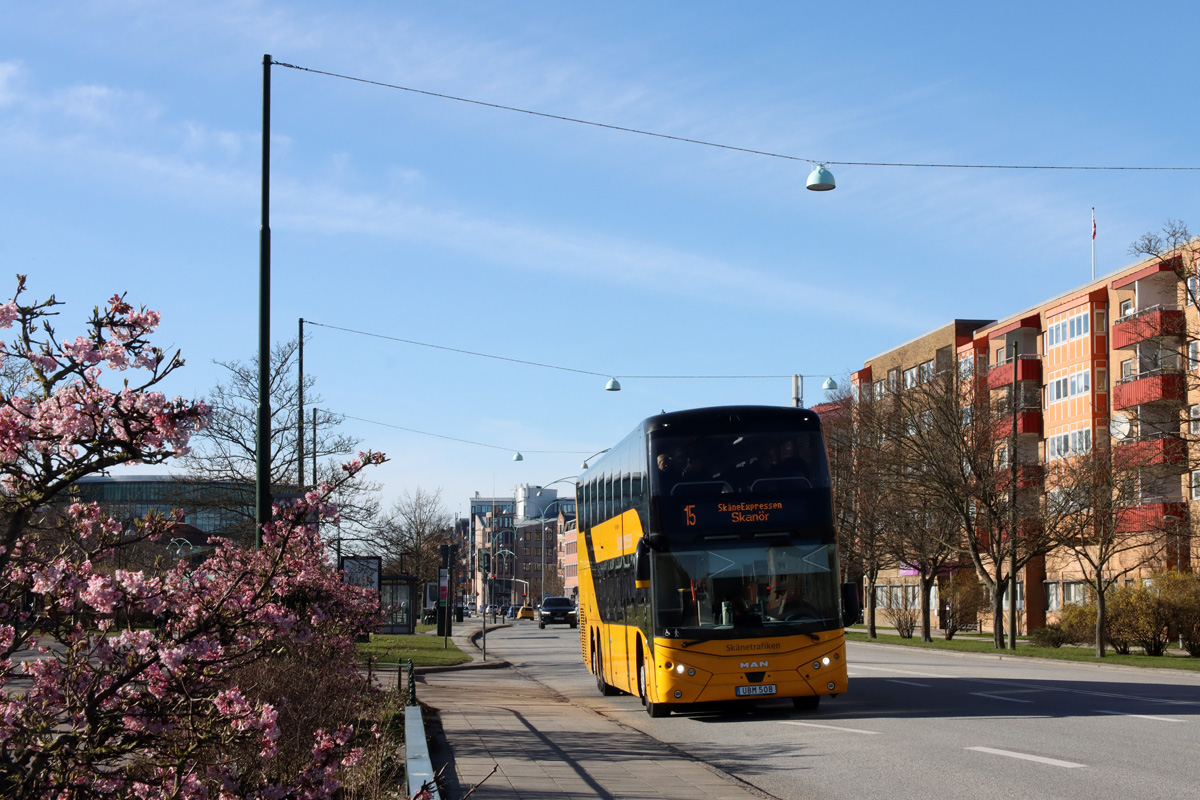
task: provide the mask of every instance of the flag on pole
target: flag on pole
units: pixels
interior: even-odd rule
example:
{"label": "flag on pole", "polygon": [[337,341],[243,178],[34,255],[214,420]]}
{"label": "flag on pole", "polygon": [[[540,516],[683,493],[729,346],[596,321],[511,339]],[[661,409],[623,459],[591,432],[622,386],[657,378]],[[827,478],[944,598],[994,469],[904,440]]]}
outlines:
{"label": "flag on pole", "polygon": [[1094,213],[1094,207],[1092,210],[1092,239],[1094,240],[1096,237],[1096,225]]}

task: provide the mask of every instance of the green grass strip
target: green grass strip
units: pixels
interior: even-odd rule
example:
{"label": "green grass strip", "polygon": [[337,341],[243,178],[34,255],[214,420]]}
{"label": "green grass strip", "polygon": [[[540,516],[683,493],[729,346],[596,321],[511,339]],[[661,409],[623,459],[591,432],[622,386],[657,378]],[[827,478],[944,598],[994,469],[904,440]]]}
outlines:
{"label": "green grass strip", "polygon": [[471,657],[460,650],[453,642],[438,636],[418,633],[409,635],[372,634],[369,642],[361,642],[357,645],[360,659],[365,660],[376,658],[378,663],[385,664],[401,663],[405,665],[411,659],[414,666],[445,666],[461,664],[471,661]]}
{"label": "green grass strip", "polygon": [[1110,650],[1105,658],[1097,658],[1092,647],[1065,646],[1060,648],[1036,647],[1018,641],[1017,650],[998,650],[994,647],[991,635],[972,635],[964,638],[961,633],[951,640],[936,638],[931,642],[922,642],[919,637],[907,638],[892,634],[880,634],[873,640],[868,638],[865,630],[853,628],[846,630],[846,640],[853,642],[872,642],[937,650],[1027,657],[1085,663],[1200,671],[1200,659],[1172,653],[1158,657],[1139,655],[1117,655]]}

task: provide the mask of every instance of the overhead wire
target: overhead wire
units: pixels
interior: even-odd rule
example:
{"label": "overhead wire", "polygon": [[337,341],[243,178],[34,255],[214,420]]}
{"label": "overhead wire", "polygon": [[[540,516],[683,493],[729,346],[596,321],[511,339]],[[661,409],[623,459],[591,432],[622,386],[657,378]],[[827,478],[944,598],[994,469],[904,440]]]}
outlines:
{"label": "overhead wire", "polygon": [[632,379],[685,379],[694,380],[717,379],[731,380],[750,379],[770,379],[791,378],[793,374],[779,375],[631,375],[619,373],[593,371],[486,353],[441,345],[317,322],[305,317],[305,323],[334,330],[401,343],[478,357],[543,368],[596,376]]}
{"label": "overhead wire", "polygon": [[1199,171],[1200,167],[1192,166],[1124,166],[1102,165],[1042,165],[935,163],[868,161],[843,161],[796,156],[667,134],[538,111],[441,93],[326,71],[273,60],[270,64],[300,71],[442,99],[566,122],[680,142],[768,157],[828,166],[900,167],[915,168],[967,169],[1127,171]]}
{"label": "overhead wire", "polygon": [[544,454],[586,454],[590,452],[586,450],[577,451],[551,450],[537,450],[508,447],[474,441],[421,430],[346,414],[329,409],[317,409],[343,418],[418,434],[477,446],[514,452]]}

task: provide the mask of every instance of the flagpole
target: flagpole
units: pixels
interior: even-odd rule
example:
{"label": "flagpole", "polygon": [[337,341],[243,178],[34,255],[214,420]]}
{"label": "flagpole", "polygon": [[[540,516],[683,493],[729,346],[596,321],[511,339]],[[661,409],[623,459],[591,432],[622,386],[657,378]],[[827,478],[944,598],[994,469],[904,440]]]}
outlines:
{"label": "flagpole", "polygon": [[1092,280],[1095,281],[1095,246],[1096,228],[1094,211],[1094,207],[1092,207],[1092,235],[1091,237],[1092,241],[1091,246],[1092,276]]}

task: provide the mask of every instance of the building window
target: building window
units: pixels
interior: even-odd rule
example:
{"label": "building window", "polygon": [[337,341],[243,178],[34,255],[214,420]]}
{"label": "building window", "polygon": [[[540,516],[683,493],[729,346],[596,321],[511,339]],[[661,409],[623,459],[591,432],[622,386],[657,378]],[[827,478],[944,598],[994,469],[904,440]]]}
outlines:
{"label": "building window", "polygon": [[893,368],[888,371],[887,382],[887,386],[888,390],[894,393],[900,390],[900,368]]}
{"label": "building window", "polygon": [[1188,410],[1188,430],[1191,435],[1200,434],[1200,404],[1192,404]]}
{"label": "building window", "polygon": [[1062,606],[1062,598],[1061,585],[1056,582],[1048,582],[1044,582],[1044,587],[1046,599],[1046,611],[1059,611]]}
{"label": "building window", "polygon": [[1195,500],[1200,499],[1200,470],[1193,470],[1190,474],[1190,499]]}
{"label": "building window", "polygon": [[917,367],[913,367],[903,371],[903,385],[904,389],[911,389],[918,385],[919,380]]}
{"label": "building window", "polygon": [[931,359],[919,365],[919,378],[921,383],[925,383],[933,379],[934,373],[934,361]]}
{"label": "building window", "polygon": [[1122,318],[1132,315],[1133,311],[1133,300],[1130,299],[1120,301],[1119,308],[1119,317]]}
{"label": "building window", "polygon": [[1062,601],[1064,605],[1086,605],[1087,601],[1087,585],[1082,582],[1064,582],[1062,585]]}

